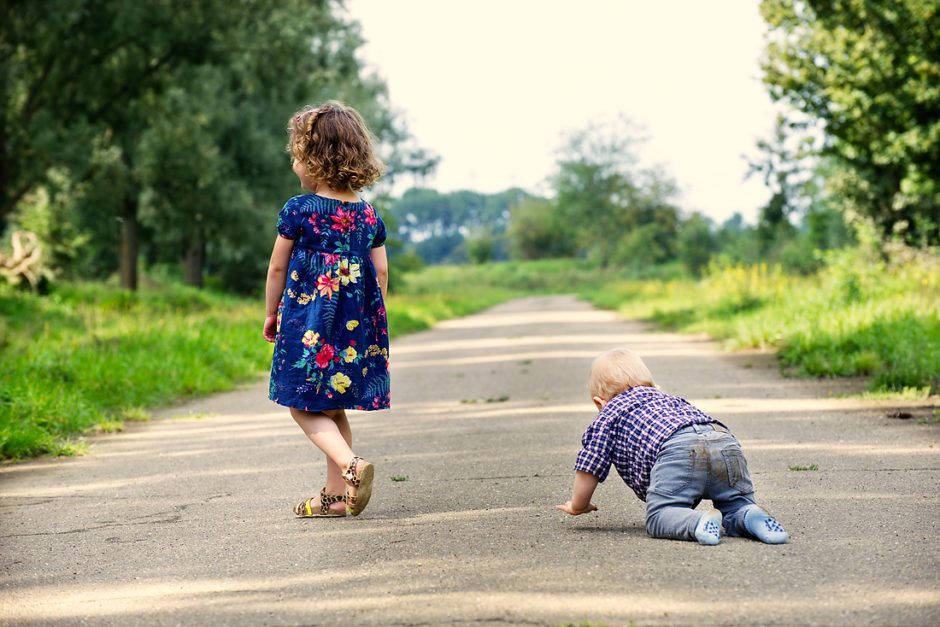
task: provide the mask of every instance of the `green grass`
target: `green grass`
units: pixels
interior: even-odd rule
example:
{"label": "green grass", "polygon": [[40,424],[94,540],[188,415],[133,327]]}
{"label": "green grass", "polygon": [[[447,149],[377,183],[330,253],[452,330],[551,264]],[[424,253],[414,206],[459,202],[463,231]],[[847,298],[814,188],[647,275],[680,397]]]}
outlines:
{"label": "green grass", "polygon": [[788,469],[792,471],[814,471],[818,470],[818,464],[813,464],[808,466],[802,466],[798,465],[788,466]]}
{"label": "green grass", "polygon": [[933,410],[932,415],[929,417],[917,420],[918,424],[935,424],[940,423],[940,410]]}
{"label": "green grass", "polygon": [[[589,261],[569,259],[430,267],[399,280],[399,289],[387,299],[391,338],[429,328],[441,320],[467,315],[519,296],[547,293],[575,293],[601,307],[618,310],[623,316],[653,320],[668,328],[690,332],[706,332],[732,347],[770,347],[776,349],[786,370],[800,376],[866,376],[872,381],[870,396],[921,398],[940,388],[940,259],[922,255],[888,264],[852,250],[830,254],[825,268],[815,276],[794,278],[770,266],[711,268],[703,280],[677,278],[673,267],[661,270],[659,277],[635,281],[623,270],[601,269]],[[50,295],[40,296],[0,286],[0,460],[80,453],[82,444],[74,437],[92,430],[116,431],[126,420],[147,420],[149,408],[164,406],[180,399],[228,389],[238,382],[262,375],[270,365],[271,347],[260,339],[262,302],[175,285],[150,285],[133,294],[102,283],[59,284]],[[509,399],[501,397],[476,402],[501,402]]]}
{"label": "green grass", "polygon": [[621,281],[606,285],[604,291],[583,291],[581,295],[601,307],[615,309],[627,317],[653,320],[666,328],[687,332],[705,332],[732,348],[776,348],[785,371],[798,376],[821,377],[860,376],[870,379],[872,393],[922,397],[940,388],[940,258],[921,254],[903,262],[883,263],[855,249],[830,254],[827,266],[813,277],[793,277],[767,265],[712,268],[702,280],[643,281]]}
{"label": "green grass", "polygon": [[41,296],[0,288],[0,459],[17,459],[46,454],[73,454],[81,450],[72,437],[90,430],[119,431],[123,421],[148,419],[146,408],[164,405],[179,399],[231,388],[234,384],[264,371],[270,359],[270,349],[260,341],[259,303],[181,286],[145,288],[134,294],[98,283],[59,285],[51,295]]}

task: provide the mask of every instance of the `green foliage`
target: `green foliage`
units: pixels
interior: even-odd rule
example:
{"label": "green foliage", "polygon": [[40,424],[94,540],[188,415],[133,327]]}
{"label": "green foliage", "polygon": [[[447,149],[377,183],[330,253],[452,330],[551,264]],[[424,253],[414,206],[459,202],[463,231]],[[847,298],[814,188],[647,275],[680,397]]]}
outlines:
{"label": "green foliage", "polygon": [[936,253],[917,253],[900,248],[887,263],[870,244],[831,252],[824,256],[825,266],[816,274],[802,278],[784,273],[780,267],[763,264],[727,266],[711,265],[701,281],[623,281],[610,285],[604,294],[586,293],[585,297],[601,306],[615,306],[627,316],[652,319],[681,331],[706,332],[734,347],[776,347],[783,366],[805,376],[868,376],[874,391],[902,392],[910,388],[940,388],[940,260]]}
{"label": "green foliage", "polygon": [[675,259],[675,245],[679,222],[678,211],[670,202],[677,192],[674,182],[658,169],[638,170],[635,147],[639,141],[637,131],[630,122],[622,118],[613,123],[593,125],[571,134],[561,150],[553,183],[556,193],[554,201],[560,219],[580,248],[606,266],[613,263],[639,268]]}
{"label": "green foliage", "polygon": [[712,231],[711,221],[706,217],[698,213],[694,213],[686,220],[681,223],[677,245],[679,259],[693,276],[700,276],[718,246],[716,239]]}
{"label": "green foliage", "polygon": [[411,188],[389,206],[388,213],[398,227],[398,233],[404,240],[406,246],[413,250],[427,263],[458,263],[470,260],[475,262],[508,258],[506,232],[511,209],[518,204],[531,201],[534,197],[520,189],[511,189],[495,194],[485,194],[469,191],[459,191],[443,194],[431,189]]}
{"label": "green foliage", "polygon": [[[74,454],[78,449],[74,436],[93,430],[116,431],[123,421],[146,418],[143,408],[165,405],[178,399],[227,389],[238,381],[258,375],[269,367],[271,350],[260,338],[260,303],[163,281],[147,275],[144,289],[132,292],[100,283],[59,283],[52,294],[44,297],[0,285],[0,459],[17,459],[46,454]],[[564,263],[555,261],[539,266],[519,267],[515,264],[487,264],[471,267],[433,267],[415,271],[410,280],[386,300],[391,337],[427,328],[440,320],[466,315],[520,295],[521,290],[555,287],[553,278],[567,273],[573,279],[583,268],[564,269]]]}
{"label": "green foliage", "polygon": [[493,260],[496,252],[496,238],[489,229],[482,229],[466,240],[467,252],[469,258],[472,263],[479,264],[485,263]]}
{"label": "green foliage", "polygon": [[572,231],[568,226],[564,216],[557,210],[557,203],[549,200],[531,198],[511,208],[511,220],[509,230],[514,258],[528,260],[573,257],[579,251],[578,243]]}
{"label": "green foliage", "polygon": [[746,224],[740,213],[735,213],[732,217],[726,220],[716,231],[716,239],[718,243],[718,252],[713,261],[720,265],[750,264],[757,263],[759,259],[759,254],[754,229]]}
{"label": "green foliage", "polygon": [[230,14],[221,0],[182,4],[166,0],[141,3],[42,0],[28,1],[5,2],[0,23],[0,54],[4,60],[0,97],[4,103],[2,129],[4,150],[0,152],[0,224],[24,195],[43,182],[49,168],[56,165],[74,168],[76,181],[87,175],[88,148],[103,129],[102,122],[107,120],[113,131],[141,112],[142,99],[163,89],[175,68],[187,63],[200,63],[209,58],[216,30],[222,27]]}
{"label": "green foliage", "polygon": [[816,464],[806,466],[794,465],[788,466],[788,469],[792,471],[814,471],[818,470],[818,465]]}
{"label": "green foliage", "polygon": [[898,0],[886,3],[863,0],[762,0],[761,11],[771,29],[763,65],[764,79],[774,99],[788,102],[801,116],[794,116],[793,127],[815,126],[826,138],[821,153],[833,156],[835,167],[828,178],[837,203],[848,215],[873,220],[885,240],[899,233],[911,244],[919,245],[940,243],[940,170],[938,122],[940,112],[940,3],[936,0]]}
{"label": "green foliage", "polygon": [[[599,306],[618,310],[628,316],[651,319],[684,331],[707,332],[733,346],[776,347],[785,367],[805,376],[863,375],[870,377],[875,395],[886,391],[923,396],[940,385],[940,256],[898,247],[885,261],[869,235],[862,234],[862,246],[825,253],[821,271],[806,277],[787,275],[778,265],[709,265],[700,281],[688,280],[676,264],[660,267],[643,278],[626,268],[602,268],[596,260],[562,259],[455,266],[432,266],[414,270],[386,302],[391,337],[428,328],[440,320],[465,315],[522,295],[544,293],[576,293]],[[80,449],[73,436],[92,429],[115,430],[123,420],[147,418],[145,408],[163,405],[183,397],[226,389],[238,380],[259,375],[269,367],[270,350],[260,339],[259,303],[146,277],[149,287],[134,293],[99,283],[62,283],[47,297],[0,287],[0,458],[14,459],[44,454],[71,454]]]}
{"label": "green foliage", "polygon": [[412,249],[407,252],[389,256],[389,292],[393,294],[401,290],[406,283],[408,275],[422,269],[427,265],[424,262]]}
{"label": "green foliage", "polygon": [[9,219],[21,225],[40,222],[42,238],[63,277],[106,277],[118,268],[118,249],[122,250],[122,281],[134,284],[126,268],[136,268],[139,249],[148,265],[178,263],[187,282],[200,285],[205,270],[232,291],[256,291],[263,281],[277,210],[299,188],[283,149],[285,120],[302,105],[336,98],[358,107],[390,158],[390,177],[401,171],[396,147],[407,135],[391,114],[383,81],[363,73],[356,54],[363,41],[356,23],[348,21],[337,0],[262,0],[242,4],[210,0],[182,4],[166,0],[148,2],[40,0],[4,3],[0,21],[0,52],[3,56],[0,96],[4,104],[0,144],[0,232]]}
{"label": "green foliage", "polygon": [[271,355],[259,340],[258,303],[179,286],[159,286],[134,293],[96,283],[62,284],[47,298],[0,287],[0,458],[13,459],[49,453],[58,454],[71,450],[70,438],[102,424],[114,428],[123,419],[140,419],[140,407],[153,407],[180,398],[221,390],[266,368]]}

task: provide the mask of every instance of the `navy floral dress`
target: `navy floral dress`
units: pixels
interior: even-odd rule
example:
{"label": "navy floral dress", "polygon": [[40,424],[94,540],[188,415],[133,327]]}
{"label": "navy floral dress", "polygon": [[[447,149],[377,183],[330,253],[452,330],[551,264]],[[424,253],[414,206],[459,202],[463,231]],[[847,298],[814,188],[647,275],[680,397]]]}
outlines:
{"label": "navy floral dress", "polygon": [[311,411],[343,408],[365,410],[385,409],[389,407],[388,337],[385,307],[370,254],[371,248],[384,245],[387,230],[372,206],[363,201],[352,203],[309,194],[290,199],[280,212],[277,227],[279,235],[295,241],[290,260],[284,294],[279,309],[279,325],[273,356],[269,398],[280,405]]}

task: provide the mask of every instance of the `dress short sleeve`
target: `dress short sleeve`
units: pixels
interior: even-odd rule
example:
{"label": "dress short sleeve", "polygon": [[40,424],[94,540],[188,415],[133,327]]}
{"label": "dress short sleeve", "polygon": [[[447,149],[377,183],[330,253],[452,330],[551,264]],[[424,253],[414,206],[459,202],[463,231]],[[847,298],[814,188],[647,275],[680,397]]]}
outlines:
{"label": "dress short sleeve", "polygon": [[299,234],[299,223],[300,219],[298,215],[296,198],[292,198],[286,202],[279,214],[277,224],[277,231],[279,235],[287,239],[294,240],[298,238]]}
{"label": "dress short sleeve", "polygon": [[377,229],[372,241],[371,247],[374,248],[380,247],[385,244],[387,236],[386,227],[380,216],[376,215],[377,223]]}

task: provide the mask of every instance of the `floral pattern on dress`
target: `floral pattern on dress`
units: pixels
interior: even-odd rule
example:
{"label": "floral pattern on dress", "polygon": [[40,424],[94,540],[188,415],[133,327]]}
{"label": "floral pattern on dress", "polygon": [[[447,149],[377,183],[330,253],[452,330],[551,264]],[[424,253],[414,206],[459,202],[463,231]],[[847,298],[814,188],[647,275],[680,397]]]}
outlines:
{"label": "floral pattern on dress", "polygon": [[384,245],[386,234],[385,224],[367,202],[350,203],[309,194],[290,199],[280,212],[277,227],[280,236],[294,240],[284,293],[279,308],[279,324],[272,363],[269,398],[278,404],[310,411],[343,408],[365,410],[389,408],[388,335],[385,307],[370,254],[372,248]]}

